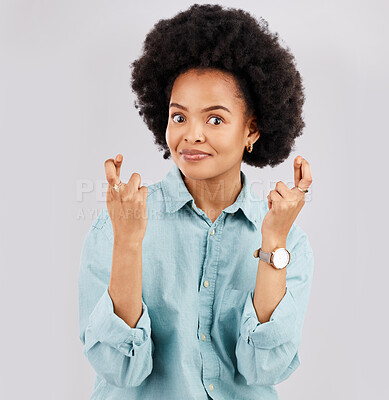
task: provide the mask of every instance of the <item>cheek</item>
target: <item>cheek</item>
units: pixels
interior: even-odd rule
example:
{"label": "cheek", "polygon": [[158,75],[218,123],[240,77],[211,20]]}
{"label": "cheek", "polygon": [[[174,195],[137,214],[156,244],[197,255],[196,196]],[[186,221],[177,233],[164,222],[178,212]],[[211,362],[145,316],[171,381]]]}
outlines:
{"label": "cheek", "polygon": [[177,139],[176,140],[176,135],[174,135],[174,130],[173,130],[168,126],[165,133],[165,139],[169,147],[172,147]]}
{"label": "cheek", "polygon": [[182,140],[181,136],[178,133],[174,128],[168,127],[166,130],[165,135],[165,139],[168,146],[171,152],[171,153],[175,153],[180,144]]}
{"label": "cheek", "polygon": [[218,147],[220,151],[227,153],[233,153],[240,152],[240,148],[243,147],[241,136],[234,133],[230,133],[232,134],[227,134],[222,137],[223,138],[218,138],[217,143],[214,145]]}

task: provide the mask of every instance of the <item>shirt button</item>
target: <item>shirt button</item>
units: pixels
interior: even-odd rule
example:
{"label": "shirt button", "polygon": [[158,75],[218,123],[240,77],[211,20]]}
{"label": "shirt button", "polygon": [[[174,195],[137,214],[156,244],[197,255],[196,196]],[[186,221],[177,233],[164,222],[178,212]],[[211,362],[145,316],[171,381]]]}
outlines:
{"label": "shirt button", "polygon": [[214,235],[215,231],[213,228],[212,231],[211,230],[210,235]]}
{"label": "shirt button", "polygon": [[209,285],[209,281],[205,280],[207,281],[204,281],[204,287],[208,287]]}
{"label": "shirt button", "polygon": [[202,336],[202,340],[205,341],[206,337],[204,333]]}
{"label": "shirt button", "polygon": [[235,215],[234,211],[232,214],[231,212],[231,216],[234,216]]}
{"label": "shirt button", "polygon": [[192,201],[191,205],[192,209],[194,209],[194,205]]}
{"label": "shirt button", "polygon": [[213,384],[211,384],[209,385],[210,389],[210,390],[214,390],[214,388]]}

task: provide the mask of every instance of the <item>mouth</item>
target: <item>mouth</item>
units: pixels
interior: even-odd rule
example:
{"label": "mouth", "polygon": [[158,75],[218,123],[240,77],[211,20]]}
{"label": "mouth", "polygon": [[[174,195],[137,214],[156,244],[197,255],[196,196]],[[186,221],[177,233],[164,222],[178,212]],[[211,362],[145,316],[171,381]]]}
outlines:
{"label": "mouth", "polygon": [[181,158],[186,161],[198,161],[203,160],[211,156],[210,154],[200,153],[198,154],[181,154]]}

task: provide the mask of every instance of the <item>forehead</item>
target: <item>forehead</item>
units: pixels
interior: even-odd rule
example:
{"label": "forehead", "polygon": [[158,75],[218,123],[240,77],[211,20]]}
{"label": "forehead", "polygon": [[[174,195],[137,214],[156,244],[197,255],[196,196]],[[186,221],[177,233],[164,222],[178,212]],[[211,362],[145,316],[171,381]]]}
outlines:
{"label": "forehead", "polygon": [[210,69],[204,70],[198,70],[192,69],[179,75],[174,82],[170,100],[181,104],[186,103],[203,102],[211,103],[216,101],[220,102],[227,103],[231,106],[239,106],[239,100],[236,96],[236,92],[238,91],[238,87],[233,75],[223,71]]}

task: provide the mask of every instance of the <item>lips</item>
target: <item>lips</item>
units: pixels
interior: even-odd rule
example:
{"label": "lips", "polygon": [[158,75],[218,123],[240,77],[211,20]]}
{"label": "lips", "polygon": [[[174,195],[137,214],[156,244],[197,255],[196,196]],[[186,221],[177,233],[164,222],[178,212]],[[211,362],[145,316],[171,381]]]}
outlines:
{"label": "lips", "polygon": [[209,157],[211,157],[211,155],[204,153],[200,153],[202,154],[196,153],[198,154],[182,154],[181,157],[186,161],[197,161],[201,160],[206,159]]}
{"label": "lips", "polygon": [[180,154],[185,155],[210,155],[210,154],[199,150],[189,149],[184,149],[180,151]]}

